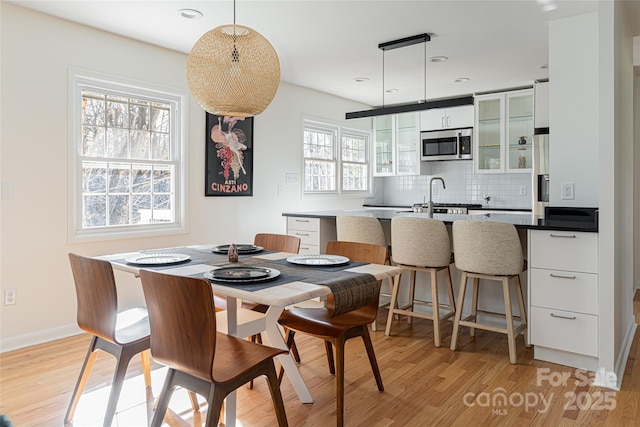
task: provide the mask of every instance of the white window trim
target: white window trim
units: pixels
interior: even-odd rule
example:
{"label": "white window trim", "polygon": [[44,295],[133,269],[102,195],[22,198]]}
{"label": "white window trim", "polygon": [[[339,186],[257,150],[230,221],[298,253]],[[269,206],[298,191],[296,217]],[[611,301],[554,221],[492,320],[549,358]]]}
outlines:
{"label": "white window trim", "polygon": [[[163,235],[188,233],[188,222],[186,212],[188,204],[188,101],[188,93],[184,90],[74,67],[68,67],[68,76],[68,202],[67,233],[69,243],[145,237]],[[78,119],[81,115],[82,88],[96,86],[117,90],[124,88],[130,88],[138,94],[151,98],[169,99],[177,105],[173,119],[175,126],[171,133],[180,141],[175,174],[175,222],[98,228],[94,229],[82,229],[82,204],[79,196],[81,192],[82,182],[80,163],[80,140],[82,136]]]}
{"label": "white window trim", "polygon": [[[339,183],[341,178],[339,156],[340,158],[340,127],[334,124],[308,118],[303,120],[303,126],[302,130],[304,139],[304,133],[307,126],[311,127],[315,127],[319,129],[334,132],[335,137],[333,149],[334,154],[333,159],[322,159],[308,158],[304,156],[304,141],[303,144],[303,148],[302,177],[303,175],[302,190],[305,195],[324,195],[339,194],[340,187]],[[329,161],[335,163],[335,179],[334,184],[335,190],[326,190],[308,191],[305,189],[306,185],[306,160],[310,159],[314,159],[320,161]]]}
{"label": "white window trim", "polygon": [[[320,198],[330,196],[337,196],[357,198],[370,197],[374,196],[373,185],[373,161],[374,163],[372,132],[369,130],[353,128],[342,126],[335,122],[330,120],[307,116],[302,116],[301,132],[304,137],[305,124],[310,124],[315,125],[321,128],[332,128],[336,129],[335,153],[336,171],[336,191],[305,191],[305,184],[306,177],[305,172],[305,164],[304,147],[301,148],[302,156],[301,172],[302,182],[300,187],[302,198]],[[367,135],[368,141],[368,167],[369,171],[368,176],[368,191],[350,190],[342,190],[342,131],[351,134]]]}
{"label": "white window trim", "polygon": [[[339,145],[340,149],[339,162],[340,170],[339,191],[345,195],[352,195],[360,197],[368,197],[372,196],[372,188],[373,182],[372,178],[373,170],[372,141],[372,135],[370,131],[345,127],[339,127]],[[342,173],[343,169],[343,163],[362,164],[357,162],[343,162],[342,157],[342,137],[343,133],[350,135],[366,137],[367,141],[367,154],[368,160],[367,164],[368,172],[367,176],[368,184],[368,190],[347,190],[343,189]]]}

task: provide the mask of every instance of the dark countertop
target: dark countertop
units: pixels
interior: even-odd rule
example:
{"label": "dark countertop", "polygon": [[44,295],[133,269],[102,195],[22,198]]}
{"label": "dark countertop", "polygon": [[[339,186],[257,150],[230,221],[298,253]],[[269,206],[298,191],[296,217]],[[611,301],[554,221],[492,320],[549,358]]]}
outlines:
{"label": "dark countertop", "polygon": [[[513,212],[531,212],[531,209],[513,208],[498,207],[486,206],[481,207],[469,209],[474,211],[479,210],[498,211]],[[363,208],[372,208],[399,209],[397,210],[404,209],[412,209],[414,206],[395,205],[371,204],[363,204]]]}
{"label": "dark countertop", "polygon": [[[527,229],[586,232],[597,232],[597,221],[596,224],[579,221],[568,221],[550,220],[528,213],[493,213],[482,213],[466,215],[434,214],[434,218],[441,220],[446,223],[452,223],[457,220],[493,221],[510,223],[519,229]],[[427,213],[415,213],[406,211],[407,207],[398,207],[396,210],[387,208],[385,209],[367,208],[346,210],[337,210],[302,212],[286,212],[282,214],[284,216],[335,219],[336,216],[342,215],[365,216],[375,217],[382,221],[389,221],[396,216],[404,216],[427,217]]]}

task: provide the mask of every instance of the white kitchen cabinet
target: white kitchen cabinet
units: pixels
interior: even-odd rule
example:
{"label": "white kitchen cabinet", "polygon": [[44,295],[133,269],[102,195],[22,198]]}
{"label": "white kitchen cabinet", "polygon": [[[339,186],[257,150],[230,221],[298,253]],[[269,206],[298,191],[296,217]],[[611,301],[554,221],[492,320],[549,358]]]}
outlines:
{"label": "white kitchen cabinet", "polygon": [[326,249],[327,241],[336,240],[336,231],[335,220],[319,218],[295,217],[287,217],[287,234],[295,236],[301,239],[299,254],[312,255],[324,253]]}
{"label": "white kitchen cabinet", "polygon": [[420,130],[424,131],[473,127],[474,123],[474,105],[466,105],[457,107],[429,109],[420,112]]}
{"label": "white kitchen cabinet", "polygon": [[531,343],[534,347],[534,358],[551,362],[594,371],[599,367],[598,350],[599,315],[598,239],[598,233],[537,230],[529,230],[529,330]]}
{"label": "white kitchen cabinet", "polygon": [[420,154],[418,118],[418,113],[403,113],[403,114],[379,116],[374,119],[374,157],[375,161],[374,170],[374,176],[416,175],[420,175]]}
{"label": "white kitchen cabinet", "polygon": [[533,89],[520,90],[476,96],[475,100],[474,155],[474,169],[476,173],[531,172],[532,160],[533,112]]}

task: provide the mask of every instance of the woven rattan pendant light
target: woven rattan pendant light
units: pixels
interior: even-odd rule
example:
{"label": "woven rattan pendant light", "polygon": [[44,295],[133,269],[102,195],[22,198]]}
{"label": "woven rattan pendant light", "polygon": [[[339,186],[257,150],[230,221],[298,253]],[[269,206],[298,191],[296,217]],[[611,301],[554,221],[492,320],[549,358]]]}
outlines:
{"label": "woven rattan pendant light", "polygon": [[280,81],[280,67],[278,55],[268,40],[256,31],[246,26],[235,25],[235,0],[234,1],[234,21],[232,25],[222,25],[207,32],[195,43],[188,57],[187,66],[187,80],[190,91],[199,104],[209,113],[224,116],[246,117],[261,114],[274,98]]}

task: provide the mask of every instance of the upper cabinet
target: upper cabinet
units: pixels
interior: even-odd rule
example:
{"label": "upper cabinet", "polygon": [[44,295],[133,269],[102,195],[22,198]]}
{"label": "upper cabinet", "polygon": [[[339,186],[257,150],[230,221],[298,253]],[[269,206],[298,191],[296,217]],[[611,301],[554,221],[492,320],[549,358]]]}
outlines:
{"label": "upper cabinet", "polygon": [[420,163],[418,113],[413,112],[394,115],[378,116],[374,119],[375,134],[374,153],[375,164],[374,169],[374,176],[415,175],[420,174]]}
{"label": "upper cabinet", "polygon": [[461,128],[472,127],[474,124],[474,105],[464,105],[464,106],[445,108],[438,108],[425,110],[420,112],[420,130],[424,131]]}
{"label": "upper cabinet", "polygon": [[534,119],[533,89],[522,90],[475,96],[475,109],[476,113],[474,147],[474,165],[475,171],[480,173],[515,172],[530,172],[532,163],[532,142]]}

